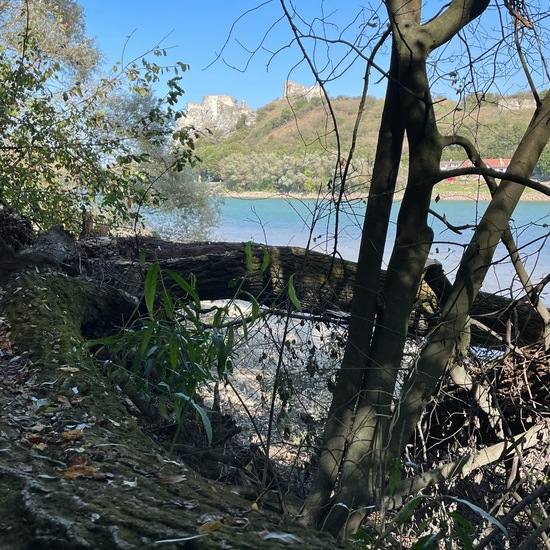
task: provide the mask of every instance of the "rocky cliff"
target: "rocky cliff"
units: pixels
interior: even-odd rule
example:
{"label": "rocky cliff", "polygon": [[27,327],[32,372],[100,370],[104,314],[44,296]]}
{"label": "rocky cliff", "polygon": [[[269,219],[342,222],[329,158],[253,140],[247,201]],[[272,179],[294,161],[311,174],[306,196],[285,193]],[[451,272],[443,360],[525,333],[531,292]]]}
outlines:
{"label": "rocky cliff", "polygon": [[303,98],[309,101],[314,98],[323,98],[323,91],[319,85],[315,85],[307,87],[291,81],[287,79],[284,86],[284,93],[283,97],[287,99],[292,98]]}
{"label": "rocky cliff", "polygon": [[207,130],[224,134],[229,133],[236,129],[238,124],[243,124],[250,125],[255,119],[256,113],[243,101],[240,106],[236,99],[227,95],[209,95],[203,97],[202,103],[188,103],[186,115],[184,118],[180,119],[176,128],[177,129],[183,126],[192,126],[200,131]]}

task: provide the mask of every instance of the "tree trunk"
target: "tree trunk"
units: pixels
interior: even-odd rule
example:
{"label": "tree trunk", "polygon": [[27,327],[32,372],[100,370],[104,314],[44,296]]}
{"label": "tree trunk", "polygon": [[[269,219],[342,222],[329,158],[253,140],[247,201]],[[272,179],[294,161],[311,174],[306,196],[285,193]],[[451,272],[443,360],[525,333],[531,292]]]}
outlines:
{"label": "tree trunk", "polygon": [[318,471],[304,507],[302,523],[321,527],[330,497],[335,488],[357,400],[357,388],[361,387],[366,372],[364,363],[368,355],[377,312],[379,305],[379,292],[383,275],[382,264],[394,194],[399,168],[404,136],[403,120],[399,108],[399,88],[394,80],[397,76],[397,54],[393,48],[387,93],[379,132],[374,171],[372,177],[359,254],[357,275],[354,281],[350,281],[354,289],[354,297],[352,301],[348,339],[356,344],[346,347],[341,369],[347,375],[338,377],[324,432]]}
{"label": "tree trunk", "polygon": [[[469,315],[473,308],[482,283],[491,264],[494,252],[524,189],[521,185],[504,180],[500,185],[484,215],[461,262],[456,279],[442,314],[442,321],[432,334],[428,343],[423,349],[415,370],[415,376],[408,379],[403,389],[404,399],[400,406],[401,430],[392,434],[391,448],[395,454],[406,445],[422,412],[431,396],[453,353],[458,339],[465,330]],[[543,149],[550,138],[550,96],[546,96],[535,113],[522,141],[513,157],[508,170],[513,173],[526,177],[530,176]],[[544,331],[544,324],[541,319],[541,331]]]}
{"label": "tree trunk", "polygon": [[[156,260],[165,268],[172,269],[187,279],[193,274],[197,279],[197,289],[202,300],[232,299],[236,288],[229,283],[234,280],[242,280],[242,291],[252,294],[266,307],[276,307],[289,297],[286,292],[290,275],[300,274],[300,285],[297,290],[304,312],[315,314],[349,313],[356,281],[357,263],[295,247],[252,245],[252,270],[247,269],[247,245],[243,243],[174,243],[150,237],[91,240],[80,242],[81,250],[73,270],[80,266],[80,270],[107,288],[112,286],[138,298],[142,294],[144,271],[138,264],[139,251],[146,251],[148,264]],[[480,292],[472,307],[471,316],[504,339],[511,308],[516,312],[518,338],[515,345],[526,345],[540,341],[545,326],[535,310],[528,304],[516,304],[511,299],[488,293]],[[425,271],[431,275],[419,291],[422,297],[433,296],[435,308],[439,299],[443,302],[447,297],[445,289],[450,285],[437,265]],[[485,330],[472,327],[472,344],[489,347],[502,347],[502,342],[495,339]],[[421,336],[438,323],[437,317],[422,323],[412,313],[408,333]],[[135,302],[130,301],[126,307],[118,306],[126,316],[131,311]],[[265,252],[269,258],[269,267],[261,274],[261,268]],[[380,274],[380,289],[384,283],[386,272],[382,270]]]}

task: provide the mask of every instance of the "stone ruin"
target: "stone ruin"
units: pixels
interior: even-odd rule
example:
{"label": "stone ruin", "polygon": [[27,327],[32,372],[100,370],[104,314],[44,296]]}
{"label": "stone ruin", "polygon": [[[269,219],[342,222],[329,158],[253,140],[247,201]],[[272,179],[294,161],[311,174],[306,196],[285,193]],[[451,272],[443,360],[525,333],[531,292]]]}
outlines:
{"label": "stone ruin", "polygon": [[323,98],[323,92],[320,86],[316,84],[312,86],[307,87],[291,81],[287,79],[284,86],[284,93],[283,97],[286,99],[293,98],[304,98],[308,101],[314,98]]}

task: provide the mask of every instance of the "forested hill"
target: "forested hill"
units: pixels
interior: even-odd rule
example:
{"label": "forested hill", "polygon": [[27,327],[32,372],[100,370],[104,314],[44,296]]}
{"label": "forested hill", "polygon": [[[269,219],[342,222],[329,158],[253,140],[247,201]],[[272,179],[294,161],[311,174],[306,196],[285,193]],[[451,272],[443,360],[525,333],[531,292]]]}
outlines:
{"label": "forested hill", "polygon": [[[255,117],[249,118],[243,115],[239,120],[233,132],[221,131],[209,127],[196,142],[196,151],[201,160],[202,177],[209,180],[220,181],[230,190],[270,190],[315,191],[319,181],[327,181],[331,178],[336,160],[340,157],[346,157],[358,112],[359,98],[339,97],[332,99],[330,104],[338,125],[338,135],[335,131],[329,106],[319,98],[290,97],[276,100],[257,111]],[[436,113],[442,119],[441,131],[448,133],[459,133],[477,143],[483,158],[510,158],[535,109],[527,93],[503,98],[495,95],[488,95],[481,101],[471,98],[460,104],[443,98],[437,104]],[[353,171],[359,185],[363,185],[374,157],[378,129],[384,101],[368,96],[363,114],[353,161]],[[444,152],[444,160],[464,160],[464,151],[455,148]],[[546,153],[539,164],[540,171],[549,173],[550,154]],[[338,139],[342,147],[338,153]]]}

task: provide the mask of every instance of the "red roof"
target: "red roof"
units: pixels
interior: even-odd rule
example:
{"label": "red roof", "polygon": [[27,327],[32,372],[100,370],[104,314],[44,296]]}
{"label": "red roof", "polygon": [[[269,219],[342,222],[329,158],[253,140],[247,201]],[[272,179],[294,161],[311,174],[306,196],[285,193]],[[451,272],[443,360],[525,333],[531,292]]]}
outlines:
{"label": "red roof", "polygon": [[[511,158],[486,158],[481,160],[489,167],[498,170],[503,170],[507,169],[511,161]],[[474,164],[468,159],[462,163],[461,167],[470,167]]]}

